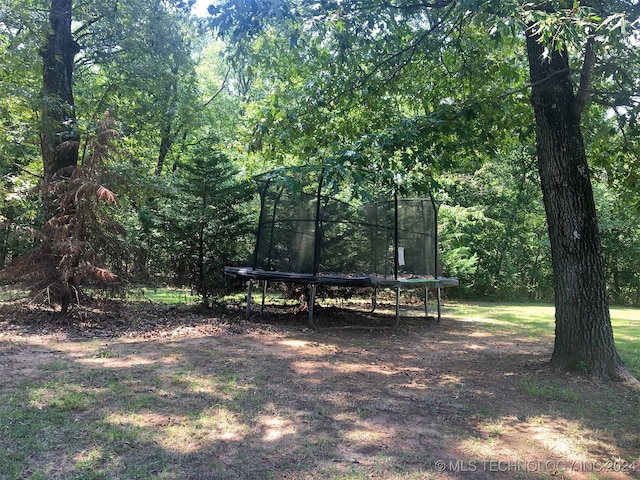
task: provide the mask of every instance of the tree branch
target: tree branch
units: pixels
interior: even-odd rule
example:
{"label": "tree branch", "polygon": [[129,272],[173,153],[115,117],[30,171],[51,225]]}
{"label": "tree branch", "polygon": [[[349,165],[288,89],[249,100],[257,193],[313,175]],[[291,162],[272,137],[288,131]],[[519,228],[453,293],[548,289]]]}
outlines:
{"label": "tree branch", "polygon": [[42,181],[44,177],[41,175],[34,173],[33,173],[26,168],[20,165],[16,162],[13,162],[13,167],[26,174],[40,181]]}
{"label": "tree branch", "polygon": [[91,33],[86,33],[82,34],[82,32],[86,30],[94,24],[105,18],[105,14],[101,14],[90,19],[84,24],[78,27],[73,33],[74,37],[78,40],[90,34]]}
{"label": "tree branch", "polygon": [[585,48],[584,60],[580,77],[580,84],[576,96],[574,107],[574,111],[577,116],[580,117],[586,105],[589,100],[594,68],[596,60],[595,47],[595,40],[593,36],[589,36]]}
{"label": "tree branch", "polygon": [[[382,55],[382,58],[373,65],[371,71],[363,75],[352,87],[359,89],[368,83],[370,79],[381,72],[385,71],[385,76],[384,85],[388,84],[394,80],[401,70],[410,64],[418,50],[429,37],[441,27],[442,27],[454,12],[454,8],[452,5],[443,15],[441,19],[424,32],[416,39],[403,48],[386,56]],[[342,96],[353,95],[352,89],[339,93],[330,99],[328,103],[332,103]],[[456,23],[449,28],[449,33],[457,27]],[[452,2],[446,1],[440,3],[447,4]]]}
{"label": "tree branch", "polygon": [[411,10],[419,8],[441,8],[449,6],[452,3],[454,3],[454,0],[436,0],[431,2],[427,1],[419,1],[415,3],[407,5],[396,5],[389,3],[384,6],[400,10]]}
{"label": "tree branch", "polygon": [[203,104],[204,107],[208,106],[224,89],[231,71],[231,67],[229,67],[226,73],[222,83],[218,91],[207,101]]}

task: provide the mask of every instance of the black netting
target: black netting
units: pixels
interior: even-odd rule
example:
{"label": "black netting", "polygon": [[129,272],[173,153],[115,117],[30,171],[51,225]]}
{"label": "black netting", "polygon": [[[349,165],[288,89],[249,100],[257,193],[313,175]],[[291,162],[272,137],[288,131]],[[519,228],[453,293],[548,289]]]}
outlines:
{"label": "black netting", "polygon": [[[437,205],[430,199],[390,199],[369,203],[354,200],[349,184],[329,180],[324,169],[283,169],[256,177],[262,204],[252,267],[265,270],[310,274],[372,275],[388,278],[417,276],[424,277],[437,277]],[[376,198],[369,191],[365,197]]]}

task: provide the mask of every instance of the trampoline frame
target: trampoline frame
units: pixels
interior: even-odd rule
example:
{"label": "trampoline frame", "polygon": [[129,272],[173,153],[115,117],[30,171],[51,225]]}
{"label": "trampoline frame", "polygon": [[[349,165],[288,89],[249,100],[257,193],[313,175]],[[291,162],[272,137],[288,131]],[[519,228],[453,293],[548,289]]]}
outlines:
{"label": "trampoline frame", "polygon": [[378,289],[394,289],[396,298],[395,305],[395,320],[392,326],[396,327],[399,323],[400,317],[400,290],[424,288],[425,297],[424,304],[425,317],[428,316],[429,289],[436,289],[437,311],[437,322],[441,321],[441,289],[458,285],[458,279],[445,277],[394,279],[363,275],[316,275],[262,270],[251,267],[234,267],[228,266],[224,268],[224,273],[231,276],[248,278],[247,289],[246,320],[251,318],[252,310],[253,280],[263,281],[261,313],[264,313],[264,305],[267,285],[269,281],[305,285],[309,285],[309,295],[307,300],[308,310],[308,322],[310,327],[316,329],[317,325],[314,320],[314,310],[317,285],[344,287],[373,288],[371,313],[376,310],[376,297]]}

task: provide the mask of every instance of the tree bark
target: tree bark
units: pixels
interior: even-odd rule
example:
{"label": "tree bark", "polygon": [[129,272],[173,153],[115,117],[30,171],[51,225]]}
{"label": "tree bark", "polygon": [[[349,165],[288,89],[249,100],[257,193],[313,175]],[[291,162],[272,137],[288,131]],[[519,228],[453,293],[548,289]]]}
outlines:
{"label": "tree bark", "polygon": [[[56,215],[58,200],[51,185],[57,176],[63,179],[70,177],[73,169],[77,166],[80,137],[77,126],[72,89],[72,79],[75,56],[80,48],[73,38],[71,31],[72,11],[72,0],[51,0],[49,15],[50,29],[41,51],[43,62],[42,111],[40,133],[41,147],[44,171],[45,192],[43,196],[43,207],[45,219],[45,231],[47,231],[48,221]],[[60,295],[62,314],[66,313],[72,301],[73,279],[62,279]]]}
{"label": "tree bark", "polygon": [[45,183],[50,182],[58,171],[77,166],[80,136],[77,127],[72,88],[72,79],[74,59],[79,50],[79,46],[72,37],[71,24],[72,0],[52,0],[49,13],[50,31],[41,52],[43,60],[43,92],[41,142]]}
{"label": "tree bark", "polygon": [[536,143],[539,170],[550,239],[554,277],[556,317],[555,343],[551,361],[552,366],[565,370],[587,371],[597,378],[632,382],[632,377],[622,362],[615,347],[606,288],[605,271],[596,217],[596,209],[580,123],[580,112],[571,78],[567,51],[552,50],[549,59],[542,59],[543,46],[533,31],[527,30],[527,48],[532,88],[531,100],[535,113],[537,138]]}
{"label": "tree bark", "polygon": [[175,63],[171,69],[172,77],[168,80],[165,86],[165,97],[167,100],[167,108],[164,116],[161,121],[160,128],[160,136],[161,140],[158,158],[156,166],[155,175],[160,176],[162,172],[166,158],[174,142],[173,124],[175,119],[175,111],[177,100],[177,82],[176,78],[178,74],[178,67]]}

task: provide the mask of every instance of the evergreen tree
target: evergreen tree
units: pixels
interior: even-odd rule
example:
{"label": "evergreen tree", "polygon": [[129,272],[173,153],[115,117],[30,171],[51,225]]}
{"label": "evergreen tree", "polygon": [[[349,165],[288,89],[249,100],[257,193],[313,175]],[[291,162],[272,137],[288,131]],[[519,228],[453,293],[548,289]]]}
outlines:
{"label": "evergreen tree", "polygon": [[246,262],[249,257],[251,241],[250,233],[256,220],[251,210],[252,191],[250,182],[239,179],[237,169],[225,154],[206,142],[201,142],[190,151],[186,161],[174,171],[175,195],[167,201],[161,214],[161,229],[166,232],[166,250],[179,283],[189,285],[201,298],[204,305],[210,306],[213,295],[227,288],[230,280],[223,273],[223,266]]}

